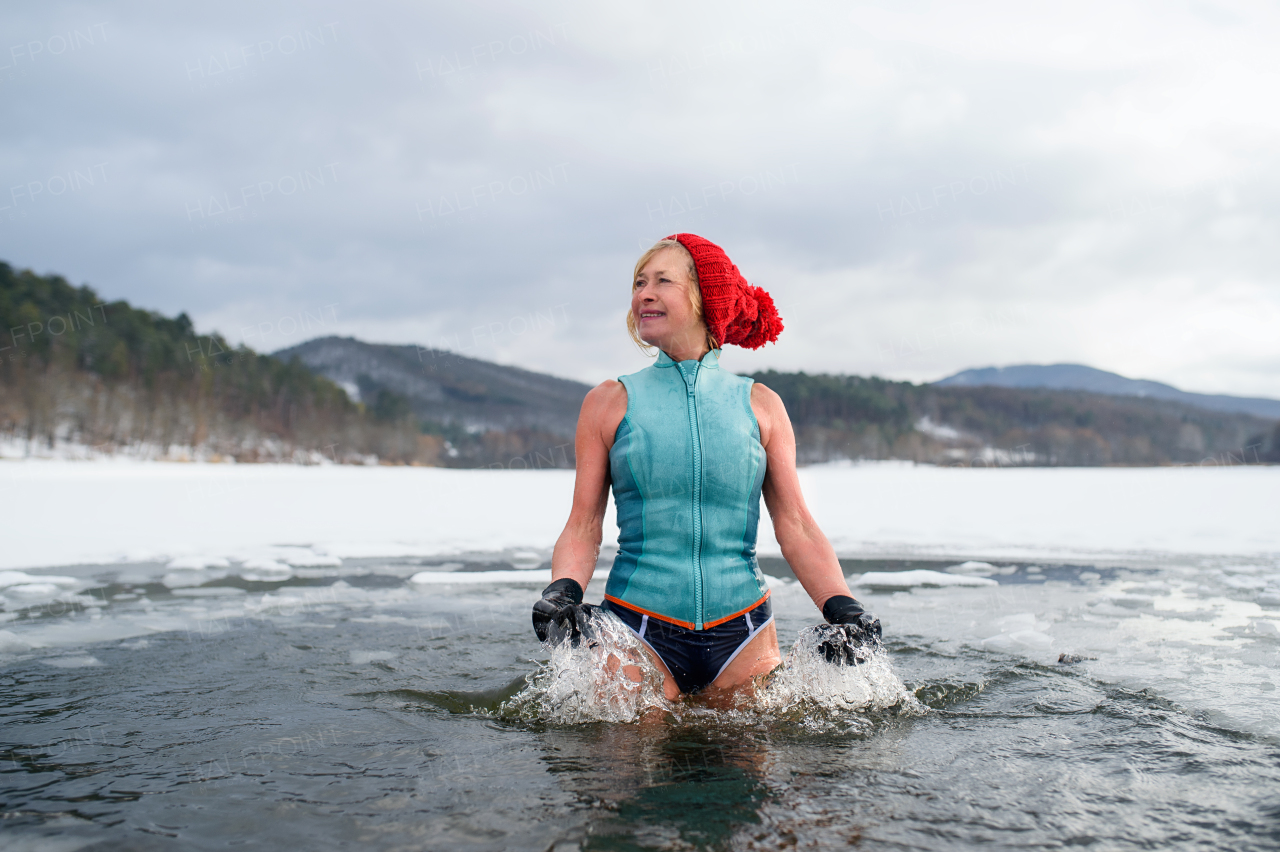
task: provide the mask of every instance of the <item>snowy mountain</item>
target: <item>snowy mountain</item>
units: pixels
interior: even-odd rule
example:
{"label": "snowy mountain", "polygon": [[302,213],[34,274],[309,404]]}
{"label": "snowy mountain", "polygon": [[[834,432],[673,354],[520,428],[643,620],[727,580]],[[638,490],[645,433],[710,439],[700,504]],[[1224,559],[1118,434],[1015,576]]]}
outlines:
{"label": "snowy mountain", "polygon": [[1024,365],[967,369],[932,384],[943,387],[969,387],[986,386],[1020,388],[1039,388],[1063,390],[1079,390],[1115,396],[1134,396],[1174,401],[1214,411],[1242,413],[1268,418],[1280,418],[1280,400],[1203,394],[1184,391],[1169,385],[1149,380],[1132,379],[1113,373],[1078,364],[1057,364],[1053,365]]}

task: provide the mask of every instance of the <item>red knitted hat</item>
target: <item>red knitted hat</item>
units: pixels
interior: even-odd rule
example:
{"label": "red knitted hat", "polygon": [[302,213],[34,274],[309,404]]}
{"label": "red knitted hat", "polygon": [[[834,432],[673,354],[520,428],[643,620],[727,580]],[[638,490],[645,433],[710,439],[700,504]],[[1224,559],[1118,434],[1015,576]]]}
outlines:
{"label": "red knitted hat", "polygon": [[751,349],[758,349],[768,342],[774,342],[784,327],[771,297],[766,291],[749,283],[719,246],[697,235],[679,232],[666,238],[677,241],[689,251],[694,262],[702,296],[704,319],[708,329],[721,345],[732,344]]}

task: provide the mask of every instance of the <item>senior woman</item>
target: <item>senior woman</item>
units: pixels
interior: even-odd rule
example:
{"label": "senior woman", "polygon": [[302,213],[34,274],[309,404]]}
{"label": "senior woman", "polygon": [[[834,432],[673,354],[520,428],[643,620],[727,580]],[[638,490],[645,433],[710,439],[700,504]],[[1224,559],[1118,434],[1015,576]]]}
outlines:
{"label": "senior woman", "polygon": [[785,560],[830,625],[823,647],[829,659],[853,659],[853,648],[879,641],[880,625],[851,595],[833,549],[806,507],[796,472],[794,431],[780,396],[763,385],[720,368],[722,345],[733,344],[754,349],[775,340],[783,327],[770,295],[748,283],[720,247],[697,235],[680,233],[659,241],[636,262],[627,327],[638,346],[657,348],[657,362],[638,372],[601,383],[586,395],[576,428],[576,483],[570,515],[552,555],[552,581],[534,607],[534,630],[544,642],[556,625],[568,629],[581,618],[583,595],[596,567],[609,488],[614,490],[620,545],[609,575],[602,607],[617,616],[642,641],[663,673],[665,696],[735,690],[779,666],[781,659],[768,588],[755,556],[760,496],[764,497]]}

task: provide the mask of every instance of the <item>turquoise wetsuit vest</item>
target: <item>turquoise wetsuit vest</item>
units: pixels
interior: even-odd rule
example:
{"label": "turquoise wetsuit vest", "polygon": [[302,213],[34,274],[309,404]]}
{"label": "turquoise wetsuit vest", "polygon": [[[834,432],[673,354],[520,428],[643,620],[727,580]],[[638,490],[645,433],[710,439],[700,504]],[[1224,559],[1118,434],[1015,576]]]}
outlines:
{"label": "turquoise wetsuit vest", "polygon": [[606,598],[644,613],[695,630],[710,628],[753,608],[769,594],[755,554],[761,490],[767,464],[758,425],[750,404],[751,380],[719,369],[717,349],[709,351],[702,359],[676,362],[660,349],[657,362],[636,373],[619,377],[628,394],[627,412],[617,430],[609,458],[619,531],[619,548],[606,585]]}

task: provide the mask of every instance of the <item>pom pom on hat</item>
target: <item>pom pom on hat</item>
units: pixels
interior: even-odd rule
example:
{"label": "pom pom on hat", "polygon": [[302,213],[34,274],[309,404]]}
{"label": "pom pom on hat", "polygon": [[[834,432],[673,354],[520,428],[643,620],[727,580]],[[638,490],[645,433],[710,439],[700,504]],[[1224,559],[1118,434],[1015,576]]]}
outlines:
{"label": "pom pom on hat", "polygon": [[784,326],[770,295],[760,287],[750,285],[719,246],[695,234],[679,233],[665,238],[676,240],[690,252],[695,265],[702,297],[704,318],[709,331],[721,345],[732,344],[756,350],[769,342],[775,342]]}

